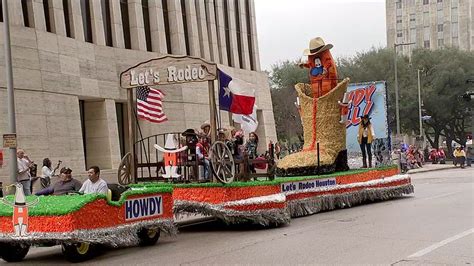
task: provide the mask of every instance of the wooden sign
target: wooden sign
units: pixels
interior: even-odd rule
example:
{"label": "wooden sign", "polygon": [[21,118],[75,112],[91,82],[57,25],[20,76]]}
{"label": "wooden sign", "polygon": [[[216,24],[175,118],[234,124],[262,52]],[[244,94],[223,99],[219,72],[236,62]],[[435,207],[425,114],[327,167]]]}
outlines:
{"label": "wooden sign", "polygon": [[217,76],[217,68],[216,64],[208,62],[202,59],[188,56],[166,56],[147,61],[130,68],[120,74],[120,84],[122,88],[129,89],[141,86],[149,86],[169,84],[174,84],[215,80]]}
{"label": "wooden sign", "polygon": [[6,148],[16,148],[17,146],[17,141],[16,134],[4,134],[3,137],[3,147]]}

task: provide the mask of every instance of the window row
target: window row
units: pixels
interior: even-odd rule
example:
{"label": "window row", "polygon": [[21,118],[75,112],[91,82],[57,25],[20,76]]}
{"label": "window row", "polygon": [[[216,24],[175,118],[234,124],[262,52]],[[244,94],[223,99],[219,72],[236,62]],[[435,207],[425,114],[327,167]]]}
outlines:
{"label": "window row", "polygon": [[[198,0],[194,1],[182,0],[159,0],[153,1],[153,9],[147,0],[132,1],[128,0],[79,0],[78,11],[72,5],[76,3],[69,0],[41,0],[45,28],[47,32],[57,33],[54,23],[58,5],[62,5],[64,19],[65,35],[71,38],[80,37],[76,35],[77,30],[73,28],[77,19],[81,19],[84,41],[92,43],[95,35],[100,33],[92,31],[97,22],[96,16],[102,17],[103,37],[107,46],[114,46],[113,27],[121,24],[125,49],[133,49],[131,30],[136,30],[137,25],[143,25],[146,51],[153,51],[153,42],[158,40],[152,37],[152,17],[157,18],[157,10],[154,5],[157,4],[161,7],[163,19],[164,36],[160,43],[167,45],[161,52],[172,54],[177,42],[170,37],[178,31],[184,38],[184,49],[179,53],[204,57],[204,49],[212,49],[211,45],[217,45],[217,49],[226,49],[212,56],[214,61],[221,63],[227,62],[229,66],[244,68],[247,64],[252,71],[257,69],[255,60],[254,41],[255,35],[251,35],[254,30],[251,14],[252,8],[251,0],[238,0],[210,1]],[[34,23],[30,21],[33,10],[32,5],[34,0],[20,0],[22,9],[24,23],[25,27],[34,27]],[[205,39],[211,38],[212,33],[217,35],[213,44],[196,44],[196,38],[201,42]],[[0,21],[3,22],[2,6],[0,2]],[[118,16],[111,13],[120,12],[121,21],[116,21]],[[199,18],[199,25],[195,25],[195,16]],[[131,18],[143,19],[143,21],[130,21]],[[93,8],[100,9],[99,14]],[[169,4],[174,4],[170,11]],[[216,44],[220,40],[225,43]],[[183,29],[176,29],[182,25]],[[176,24],[176,19],[181,21]],[[224,28],[223,32],[218,29]],[[95,1],[100,2],[98,6]],[[115,4],[115,9],[111,6]],[[141,15],[136,13],[141,11]],[[174,28],[170,28],[172,24]]]}

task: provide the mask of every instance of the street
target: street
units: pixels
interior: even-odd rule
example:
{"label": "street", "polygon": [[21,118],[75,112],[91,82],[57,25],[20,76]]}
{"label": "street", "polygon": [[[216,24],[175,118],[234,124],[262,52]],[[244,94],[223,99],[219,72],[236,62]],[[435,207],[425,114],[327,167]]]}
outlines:
{"label": "street", "polygon": [[[163,236],[155,246],[143,248],[133,247],[106,251],[88,263],[126,265],[144,264],[284,264],[288,265],[303,264],[392,264],[397,265],[420,264],[446,264],[465,265],[474,263],[474,177],[472,168],[426,172],[412,175],[415,192],[412,196],[323,213],[301,218],[293,219],[290,225],[272,229],[263,229],[257,226],[225,226],[217,222],[208,223],[181,228],[177,238]],[[66,262],[61,254],[60,246],[50,248],[32,248],[23,263],[28,264],[62,264]]]}

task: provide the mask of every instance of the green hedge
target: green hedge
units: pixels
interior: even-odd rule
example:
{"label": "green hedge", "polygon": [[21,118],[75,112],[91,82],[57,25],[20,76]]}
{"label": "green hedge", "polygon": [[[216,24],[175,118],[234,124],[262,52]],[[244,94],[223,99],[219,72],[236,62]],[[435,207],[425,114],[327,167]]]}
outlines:
{"label": "green hedge", "polygon": [[[106,199],[105,194],[87,194],[83,195],[72,195],[50,196],[27,196],[27,202],[33,202],[37,198],[39,198],[38,204],[29,207],[29,216],[39,216],[46,215],[50,216],[57,215],[65,215],[77,211],[88,203],[92,202],[99,199]],[[157,193],[172,193],[172,187],[153,187],[149,186],[147,187],[136,187],[132,190],[129,190],[123,193],[119,201],[109,201],[108,205],[120,207],[129,196]],[[0,202],[0,216],[12,216],[13,212],[13,207]],[[5,199],[10,202],[14,202],[14,196],[9,194]]]}

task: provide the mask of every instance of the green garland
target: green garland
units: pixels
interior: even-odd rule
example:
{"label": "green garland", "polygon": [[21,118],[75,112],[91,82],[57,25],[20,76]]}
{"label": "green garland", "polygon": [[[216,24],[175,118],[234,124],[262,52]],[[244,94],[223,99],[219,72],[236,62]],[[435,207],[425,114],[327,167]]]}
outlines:
{"label": "green garland", "polygon": [[[65,215],[77,211],[89,203],[99,199],[106,199],[106,195],[102,194],[87,194],[83,195],[71,195],[49,196],[39,196],[39,200],[37,204],[28,208],[29,216],[48,216]],[[118,207],[122,206],[127,198],[134,195],[140,195],[158,193],[172,193],[172,187],[153,187],[136,187],[132,190],[128,190],[123,193],[119,201],[108,201],[108,205]],[[13,216],[13,208],[0,202],[0,216]],[[27,202],[34,202],[37,196],[27,196]],[[10,195],[4,198],[10,202],[14,202],[14,195]]]}
{"label": "green garland", "polygon": [[398,167],[395,165],[389,165],[376,168],[360,169],[356,169],[343,172],[337,172],[329,174],[321,175],[305,176],[283,177],[277,177],[272,181],[255,181],[241,182],[243,181],[228,183],[230,184],[214,183],[197,183],[179,184],[156,182],[149,182],[137,184],[131,184],[130,187],[162,187],[185,188],[196,188],[201,187],[205,188],[210,187],[241,187],[262,186],[266,186],[279,185],[283,183],[290,182],[295,182],[307,180],[312,179],[321,179],[334,177],[346,175],[350,175],[362,173],[370,171],[380,171],[393,169]]}

